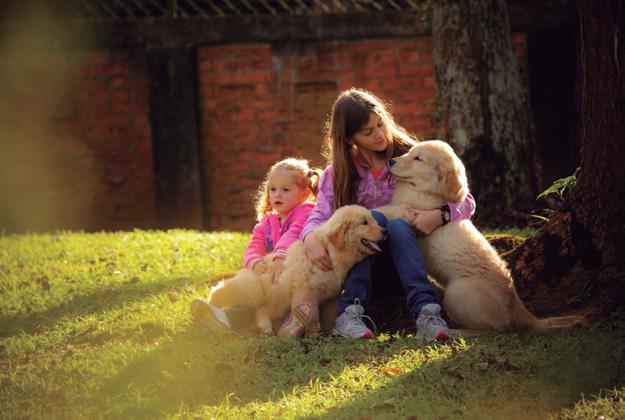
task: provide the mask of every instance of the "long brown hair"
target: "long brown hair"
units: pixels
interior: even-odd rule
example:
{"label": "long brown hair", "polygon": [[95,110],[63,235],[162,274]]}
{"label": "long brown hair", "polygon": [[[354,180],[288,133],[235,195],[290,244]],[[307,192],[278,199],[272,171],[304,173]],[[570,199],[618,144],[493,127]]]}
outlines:
{"label": "long brown hair", "polygon": [[352,88],[341,93],[333,105],[331,117],[326,126],[326,136],[323,150],[323,154],[333,171],[333,188],[335,207],[338,208],[356,202],[356,190],[359,177],[353,157],[350,139],[367,124],[372,111],[381,117],[387,129],[389,146],[385,151],[381,152],[387,161],[408,151],[418,140],[410,135],[405,129],[395,122],[384,103],[372,93],[362,89]]}
{"label": "long brown hair", "polygon": [[287,158],[274,164],[267,172],[264,180],[258,189],[255,198],[255,205],[257,220],[259,221],[266,215],[273,211],[269,198],[268,185],[268,180],[271,174],[279,170],[290,171],[297,175],[296,184],[303,190],[309,187],[310,193],[305,202],[315,203],[318,192],[318,184],[321,171],[316,168],[310,168],[307,159]]}

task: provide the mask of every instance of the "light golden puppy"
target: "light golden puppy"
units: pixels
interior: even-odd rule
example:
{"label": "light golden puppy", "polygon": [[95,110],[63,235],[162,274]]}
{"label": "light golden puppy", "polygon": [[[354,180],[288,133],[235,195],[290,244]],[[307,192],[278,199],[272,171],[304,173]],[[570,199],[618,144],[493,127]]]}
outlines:
{"label": "light golden puppy", "polygon": [[[538,319],[528,311],[516,293],[511,275],[505,263],[490,244],[469,220],[452,221],[437,229],[429,236],[418,239],[428,271],[445,289],[444,306],[448,315],[455,324],[462,328],[481,330],[502,330],[513,327],[528,327],[535,330],[539,329],[568,327],[584,321],[583,317],[572,316]],[[406,154],[392,160],[390,170],[399,179],[391,205],[380,208],[387,218],[409,218],[406,208],[437,209],[447,202],[461,203],[468,192],[465,168],[450,146],[445,142],[434,140],[418,143]]]}
{"label": "light golden puppy", "polygon": [[[315,229],[311,234],[316,235],[326,246],[334,269],[330,271],[323,271],[308,260],[303,241],[296,241],[288,248],[282,273],[275,284],[267,275],[259,276],[249,269],[242,269],[233,277],[222,281],[210,291],[209,302],[221,308],[236,306],[242,306],[254,309],[258,328],[266,334],[272,334],[272,323],[281,322],[291,309],[301,303],[310,303],[312,307],[312,315],[307,334],[314,337],[319,331],[319,305],[326,303],[331,307],[340,293],[342,283],[349,269],[367,256],[380,251],[376,242],[383,238],[383,230],[365,207],[352,205],[343,207],[337,210],[330,219]],[[327,308],[330,313],[332,308]]]}

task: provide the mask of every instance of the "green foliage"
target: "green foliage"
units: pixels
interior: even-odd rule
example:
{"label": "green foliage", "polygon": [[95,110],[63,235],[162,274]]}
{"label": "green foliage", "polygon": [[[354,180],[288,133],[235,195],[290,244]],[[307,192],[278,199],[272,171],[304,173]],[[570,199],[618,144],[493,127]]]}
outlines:
{"label": "green foliage", "polygon": [[559,179],[553,182],[552,185],[537,196],[537,200],[551,194],[556,194],[559,198],[564,199],[566,195],[570,194],[574,187],[575,187],[577,175],[580,169],[578,166],[572,175]]}
{"label": "green foliage", "polygon": [[193,298],[204,296],[220,276],[238,269],[249,235],[225,233],[202,233],[176,230],[167,232],[79,233],[60,232],[52,234],[0,236],[0,403],[3,418],[338,418],[558,418],[622,418],[625,374],[625,330],[621,316],[596,326],[531,335],[524,333],[504,333],[428,346],[410,334],[381,335],[375,340],[359,341],[336,338],[285,340],[270,337],[212,334],[192,323],[188,307]]}
{"label": "green foliage", "polygon": [[[558,207],[567,196],[568,198],[576,184],[577,175],[580,169],[578,166],[572,175],[554,181],[551,186],[538,195],[536,199],[538,200],[547,196],[554,195],[557,197]],[[538,223],[546,223],[550,221],[548,215],[551,215],[557,211],[552,208],[545,208],[540,211],[546,215],[535,213],[534,211],[530,216],[538,220]]]}

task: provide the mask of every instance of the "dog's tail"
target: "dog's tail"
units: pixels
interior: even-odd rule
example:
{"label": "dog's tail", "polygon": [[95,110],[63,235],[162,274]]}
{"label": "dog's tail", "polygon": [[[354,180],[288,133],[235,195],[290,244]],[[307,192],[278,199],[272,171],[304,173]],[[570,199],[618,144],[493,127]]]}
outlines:
{"label": "dog's tail", "polygon": [[568,328],[577,325],[584,325],[588,323],[584,316],[579,316],[573,315],[567,316],[551,317],[540,319],[534,316],[525,306],[518,296],[515,296],[515,301],[513,304],[513,324],[519,327],[526,327],[535,330],[539,330],[559,328]]}
{"label": "dog's tail", "polygon": [[208,300],[212,304],[216,305],[217,307],[224,308],[235,306],[241,306],[249,308],[255,308],[260,307],[263,301],[264,293],[260,280],[251,272],[242,270],[233,277],[223,280],[211,289]]}

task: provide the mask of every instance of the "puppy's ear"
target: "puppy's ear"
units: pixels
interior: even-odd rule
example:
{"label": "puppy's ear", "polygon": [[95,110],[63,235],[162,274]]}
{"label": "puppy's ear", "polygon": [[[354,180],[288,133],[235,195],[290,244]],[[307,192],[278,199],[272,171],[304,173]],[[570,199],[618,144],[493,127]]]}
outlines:
{"label": "puppy's ear", "polygon": [[333,243],[338,249],[344,248],[347,242],[348,231],[350,227],[350,222],[339,224],[333,228],[333,230],[329,233],[328,238],[332,244]]}
{"label": "puppy's ear", "polygon": [[447,202],[461,202],[466,194],[466,181],[461,170],[457,167],[449,167],[445,165],[439,165],[439,176],[442,186],[442,198]]}

